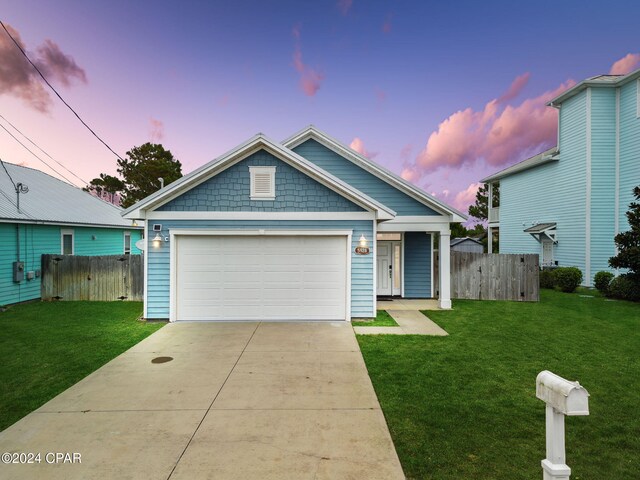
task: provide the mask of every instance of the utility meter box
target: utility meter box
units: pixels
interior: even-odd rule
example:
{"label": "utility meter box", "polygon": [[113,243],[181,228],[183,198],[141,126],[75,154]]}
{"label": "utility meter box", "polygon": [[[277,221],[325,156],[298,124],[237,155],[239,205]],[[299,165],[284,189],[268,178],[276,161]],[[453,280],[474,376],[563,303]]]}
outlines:
{"label": "utility meter box", "polygon": [[16,261],[18,262],[13,262],[13,281],[16,282],[20,282],[24,280],[24,262],[22,262]]}

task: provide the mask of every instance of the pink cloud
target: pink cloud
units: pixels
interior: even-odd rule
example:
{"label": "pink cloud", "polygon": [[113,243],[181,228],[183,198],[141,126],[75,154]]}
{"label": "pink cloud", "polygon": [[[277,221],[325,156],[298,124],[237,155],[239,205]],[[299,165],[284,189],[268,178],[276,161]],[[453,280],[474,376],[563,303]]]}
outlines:
{"label": "pink cloud", "polygon": [[481,111],[475,111],[470,108],[456,112],[440,123],[436,131],[431,133],[425,147],[416,158],[416,167],[423,173],[431,172],[442,167],[459,168],[464,165],[470,165],[482,160],[495,168],[520,159],[523,155],[547,148],[555,143],[557,128],[557,110],[546,106],[547,102],[576,83],[572,79],[551,90],[536,97],[526,99],[516,106],[505,105],[506,101],[518,95],[529,78],[526,74],[516,78],[506,93],[497,99],[489,101]]}
{"label": "pink cloud", "polygon": [[499,103],[505,103],[510,101],[516,98],[522,91],[528,82],[531,74],[527,72],[515,78],[510,87],[497,101]]}
{"label": "pink cloud", "polygon": [[[52,104],[52,99],[35,69],[29,63],[4,31],[0,37],[0,94],[12,95],[23,100],[31,107],[42,112],[48,112]],[[77,80],[83,83],[88,83],[85,71],[79,67],[72,57],[62,52],[56,43],[48,39],[44,43],[36,48],[36,53],[29,53],[30,58],[50,81],[57,81],[65,86],[70,86],[73,80]],[[8,24],[7,29],[22,49],[26,51],[26,47],[18,32]]]}
{"label": "pink cloud", "polygon": [[393,13],[392,15],[391,13],[386,16],[381,28],[383,33],[388,34],[392,31],[392,23]]}
{"label": "pink cloud", "polygon": [[337,5],[338,8],[343,15],[347,15],[347,14],[351,8],[353,3],[353,0],[338,0]]}
{"label": "pink cloud", "polygon": [[151,118],[149,119],[150,127],[150,138],[151,142],[156,143],[160,143],[164,139],[165,135],[164,124],[161,120]]}
{"label": "pink cloud", "polygon": [[374,92],[376,99],[379,103],[383,103],[386,99],[387,95],[386,92],[381,89],[376,87],[374,90]]}
{"label": "pink cloud", "polygon": [[295,42],[293,57],[293,65],[295,69],[300,75],[300,86],[303,92],[308,96],[314,96],[318,91],[324,78],[324,74],[313,68],[307,65],[303,62],[300,42],[301,32],[301,28],[300,24],[293,27],[292,32]]}
{"label": "pink cloud", "polygon": [[378,154],[378,152],[371,152],[366,149],[363,141],[359,137],[355,137],[349,145],[351,149],[352,149],[369,159],[375,158]]}
{"label": "pink cloud", "polygon": [[454,207],[463,212],[467,211],[469,205],[474,204],[476,198],[476,194],[478,190],[482,185],[481,183],[471,183],[466,189],[461,191],[456,194],[452,203]]}
{"label": "pink cloud", "polygon": [[625,56],[617,61],[613,63],[609,73],[613,75],[625,75],[637,69],[640,65],[640,54],[638,53],[634,54],[630,53]]}

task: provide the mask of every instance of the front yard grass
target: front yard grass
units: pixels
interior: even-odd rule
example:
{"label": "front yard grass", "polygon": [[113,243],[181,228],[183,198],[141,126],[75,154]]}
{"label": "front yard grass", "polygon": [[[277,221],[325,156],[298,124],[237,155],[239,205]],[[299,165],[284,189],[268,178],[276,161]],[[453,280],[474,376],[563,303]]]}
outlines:
{"label": "front yard grass", "polygon": [[377,314],[375,319],[371,321],[356,321],[352,322],[352,326],[398,326],[397,322],[384,310],[377,310]]}
{"label": "front yard grass", "polygon": [[161,323],[145,323],[137,321],[142,311],[142,304],[138,302],[40,302],[15,306],[0,314],[0,431],[4,429],[80,380],[161,327]]}
{"label": "front yard grass", "polygon": [[590,393],[590,417],[566,417],[567,463],[572,469],[572,479],[638,478],[640,468],[640,304],[542,290],[540,303],[473,301],[454,301],[454,310],[424,312],[449,333],[448,337],[402,336],[358,336],[358,340],[406,475],[413,479],[529,479],[542,477],[540,462],[545,456],[545,404],[535,398],[535,377],[541,370],[550,370],[570,380],[578,380]]}

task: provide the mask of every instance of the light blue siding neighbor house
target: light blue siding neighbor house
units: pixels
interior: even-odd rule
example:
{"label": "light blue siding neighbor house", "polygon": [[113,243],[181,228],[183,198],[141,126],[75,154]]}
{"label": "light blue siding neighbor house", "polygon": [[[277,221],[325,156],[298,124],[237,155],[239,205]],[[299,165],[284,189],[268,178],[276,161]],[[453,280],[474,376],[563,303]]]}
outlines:
{"label": "light blue siding neighbor house", "polygon": [[[40,298],[41,254],[108,255],[140,253],[134,243],[141,239],[143,230],[141,226],[133,226],[131,221],[121,218],[122,209],[103,201],[73,186],[37,170],[4,162],[6,170],[0,168],[0,305],[12,304]],[[27,193],[16,193],[16,185],[29,188]]]}
{"label": "light blue siding neighbor house", "polygon": [[491,192],[499,184],[499,205],[489,205],[489,232],[499,230],[500,253],[539,253],[542,265],[577,266],[583,273],[583,284],[592,286],[595,273],[602,270],[610,271],[607,260],[616,253],[613,239],[616,234],[629,228],[625,214],[633,198],[632,191],[640,182],[640,70],[626,75],[600,75],[583,81],[550,102],[549,107],[559,109],[559,133],[557,146],[481,180],[489,184]]}
{"label": "light blue siding neighbor house", "polygon": [[448,247],[441,257],[441,292],[433,291],[433,239],[439,234],[441,245],[449,245],[450,223],[465,220],[463,215],[311,126],[279,144],[260,134],[136,204],[123,213],[126,218],[144,223],[146,234],[144,318],[176,321],[259,320],[350,320],[354,318],[375,316],[377,296],[416,298],[439,298],[441,307],[450,309]]}

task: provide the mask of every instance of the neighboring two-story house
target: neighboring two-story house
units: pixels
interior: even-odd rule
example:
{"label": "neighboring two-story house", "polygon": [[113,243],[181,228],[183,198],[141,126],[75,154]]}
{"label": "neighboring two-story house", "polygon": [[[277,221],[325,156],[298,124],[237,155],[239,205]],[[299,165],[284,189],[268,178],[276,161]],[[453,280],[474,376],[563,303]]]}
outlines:
{"label": "neighboring two-story house", "polygon": [[488,219],[489,235],[499,231],[500,253],[539,253],[542,265],[577,266],[584,274],[583,284],[591,286],[595,272],[609,269],[608,259],[616,254],[614,239],[616,234],[629,228],[625,214],[633,198],[632,189],[640,183],[640,69],[627,75],[600,75],[583,81],[551,101],[548,106],[559,110],[558,142],[557,146],[481,180],[489,185],[490,192],[499,184],[499,203],[489,204]]}

